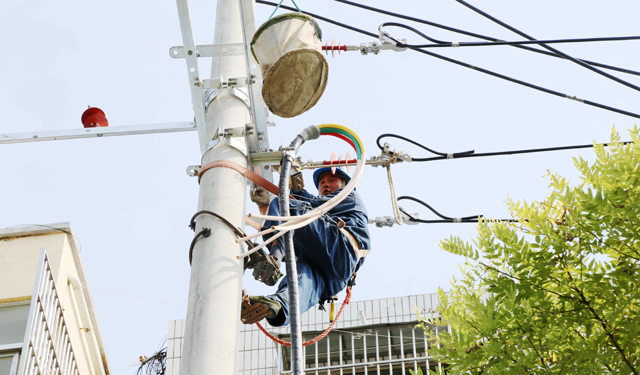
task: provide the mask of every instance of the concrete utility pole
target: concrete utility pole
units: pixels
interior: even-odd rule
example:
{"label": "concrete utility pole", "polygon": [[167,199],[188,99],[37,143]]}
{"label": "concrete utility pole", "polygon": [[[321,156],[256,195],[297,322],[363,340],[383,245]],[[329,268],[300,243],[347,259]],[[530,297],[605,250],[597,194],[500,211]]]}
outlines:
{"label": "concrete utility pole", "polygon": [[[239,324],[243,267],[243,263],[236,258],[242,251],[242,245],[235,242],[237,236],[220,221],[208,215],[202,215],[197,218],[196,234],[204,227],[211,227],[211,235],[198,240],[193,251],[187,312],[180,375],[195,375],[216,374],[231,375],[237,373],[236,338]],[[219,142],[207,151],[207,141],[229,128],[245,128],[246,124],[251,122],[250,113],[245,103],[226,89],[220,89],[218,95],[209,105],[206,115],[206,129],[198,129],[201,149],[204,153],[201,166],[216,160],[229,160],[246,168],[247,160],[243,153],[218,137]],[[244,228],[246,192],[246,180],[242,175],[228,168],[215,168],[202,175],[197,211],[206,210],[218,213],[238,227]],[[216,13],[214,45],[224,45],[244,43],[240,11],[238,0],[218,0]],[[211,78],[249,77],[244,55],[213,57],[211,73]],[[238,137],[233,140],[244,145],[244,137]]]}

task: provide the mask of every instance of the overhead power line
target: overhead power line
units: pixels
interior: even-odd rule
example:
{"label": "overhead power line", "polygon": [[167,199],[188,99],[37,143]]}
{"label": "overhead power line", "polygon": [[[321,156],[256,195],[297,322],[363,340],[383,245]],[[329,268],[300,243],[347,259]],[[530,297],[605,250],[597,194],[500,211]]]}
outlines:
{"label": "overhead power line", "polygon": [[[559,55],[585,68],[619,83],[635,90],[640,91],[640,87],[614,76],[599,69],[589,65],[575,58],[556,49],[555,48],[539,42],[542,47]],[[535,41],[536,39],[525,33],[505,23],[475,7],[463,0],[456,0],[456,1],[483,16],[517,34],[530,40]]]}
{"label": "overhead power line", "polygon": [[[496,38],[475,33],[451,27],[426,20],[400,14],[361,4],[346,0],[333,0],[335,1],[352,6],[403,19],[418,23],[424,24],[456,33],[494,42],[502,42],[503,40]],[[580,60],[590,65],[596,66],[607,69],[640,76],[640,72],[628,69],[613,66],[583,59]],[[554,53],[526,46],[522,45],[513,45],[513,47],[557,58],[563,59],[565,58]]]}
{"label": "overhead power line", "polygon": [[398,45],[402,47],[423,48],[461,47],[494,46],[502,46],[506,45],[511,46],[519,45],[536,44],[576,43],[595,42],[618,41],[640,40],[640,36],[606,37],[578,38],[568,39],[537,40],[517,41],[476,42],[457,42],[442,41],[432,38],[412,27],[404,24],[393,22],[386,22],[381,24],[379,29],[390,26],[403,28],[412,31],[423,38],[433,42],[433,44],[407,44],[397,41]]}
{"label": "overhead power line", "polygon": [[[488,75],[527,87],[556,96],[577,101],[591,106],[632,117],[636,118],[640,118],[640,114],[627,111],[570,95],[546,88],[520,80],[498,73],[438,54],[419,48],[407,47],[412,50],[427,55],[458,65],[481,72]],[[348,25],[308,12],[304,13],[315,18],[377,39],[379,35]],[[263,0],[256,0],[256,3],[273,6],[277,6],[276,3]],[[287,6],[281,5],[280,7],[288,10],[295,11],[295,9]]]}
{"label": "overhead power line", "polygon": [[[475,157],[497,156],[544,152],[590,148],[594,147],[594,144],[566,146],[517,150],[479,153],[475,153],[475,150],[453,153],[445,153],[436,151],[421,144],[411,139],[395,134],[386,133],[379,136],[376,141],[377,146],[382,150],[385,148],[380,144],[380,139],[388,137],[395,138],[403,140],[434,154],[439,155],[435,157],[419,158],[412,158],[411,161],[416,162],[422,162],[438,160],[455,159]],[[609,146],[609,143],[601,143],[596,145],[601,145],[605,147]],[[624,144],[634,143],[633,141],[625,141],[619,143]]]}

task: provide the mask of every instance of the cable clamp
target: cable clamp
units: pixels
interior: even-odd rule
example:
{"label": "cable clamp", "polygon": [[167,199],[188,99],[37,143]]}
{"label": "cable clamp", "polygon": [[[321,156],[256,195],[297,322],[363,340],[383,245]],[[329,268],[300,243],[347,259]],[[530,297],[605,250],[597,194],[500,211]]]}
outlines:
{"label": "cable clamp", "polygon": [[453,221],[453,223],[461,223],[462,221],[462,219],[458,217],[456,217],[452,219]]}
{"label": "cable clamp", "polygon": [[458,47],[460,46],[460,42],[454,41],[456,42],[452,42],[451,45],[451,47]]}
{"label": "cable clamp", "polygon": [[372,220],[370,218],[369,223],[370,224],[375,224],[377,228],[381,228],[386,226],[391,227],[393,226],[395,222],[394,217],[388,216],[379,216]]}
{"label": "cable clamp", "polygon": [[401,214],[403,218],[403,224],[412,225],[416,225],[420,222],[418,221],[420,218],[419,213],[410,213],[406,211],[406,210],[399,206],[399,209]]}
{"label": "cable clamp", "polygon": [[445,158],[450,159],[454,159],[454,154],[452,153],[447,153],[447,157]]}

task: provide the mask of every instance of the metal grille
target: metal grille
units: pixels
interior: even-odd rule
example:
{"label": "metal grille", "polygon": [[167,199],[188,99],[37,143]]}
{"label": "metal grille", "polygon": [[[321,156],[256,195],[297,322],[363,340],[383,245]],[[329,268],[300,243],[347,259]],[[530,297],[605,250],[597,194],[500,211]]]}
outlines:
{"label": "metal grille", "polygon": [[[379,375],[406,374],[411,370],[417,371],[420,367],[425,374],[427,368],[443,374],[444,368],[438,363],[434,362],[429,354],[432,343],[426,341],[423,330],[415,327],[418,322],[417,312],[426,318],[439,318],[435,312],[439,302],[437,294],[425,294],[421,295],[353,302],[345,308],[342,316],[334,329],[325,339],[304,348],[305,373],[318,375],[373,374]],[[285,374],[291,373],[290,364],[290,348],[275,344],[253,325],[242,327],[239,337],[239,348],[238,371],[240,375]],[[302,315],[303,340],[307,341],[323,331],[329,324],[328,312],[313,309]],[[270,326],[263,321],[266,329],[276,336],[289,341],[289,329]],[[437,333],[447,330],[446,326],[432,325],[428,328]],[[336,310],[340,307],[337,303]]]}
{"label": "metal grille", "polygon": [[[427,342],[421,328],[416,328],[417,321],[408,323],[398,323],[383,325],[374,325],[338,330],[329,334],[324,340],[306,347],[304,351],[305,372],[316,374],[392,374],[407,374],[409,369],[416,371],[420,367],[425,374],[427,366],[432,370],[441,371],[441,366],[432,360],[428,353],[432,346],[433,342]],[[290,373],[290,347],[279,347],[281,361],[280,366],[282,374]],[[447,329],[442,326],[430,326],[431,331],[440,332]],[[305,332],[305,340],[313,338],[318,332]]]}
{"label": "metal grille", "polygon": [[30,309],[24,346],[22,350],[21,363],[19,367],[20,374],[27,375],[37,375],[41,374],[54,375],[78,375],[78,368],[63,315],[51,270],[45,249],[42,249],[39,261],[35,287]]}
{"label": "metal grille", "polygon": [[[433,344],[425,339],[423,330],[417,326],[418,314],[435,322],[440,318],[436,312],[439,302],[437,293],[353,302],[346,306],[342,316],[330,334],[322,340],[304,348],[305,373],[317,375],[353,375],[357,374],[376,375],[406,374],[419,368],[426,374],[427,367],[439,374],[444,374],[444,366],[434,361],[429,354]],[[274,375],[290,373],[290,348],[276,344],[268,338],[254,325],[242,325],[238,334],[238,358],[237,366],[239,375]],[[182,348],[183,320],[170,321],[167,355],[167,375],[178,375]],[[311,339],[324,330],[329,324],[329,313],[315,308],[301,315],[304,342]],[[273,327],[263,320],[264,327],[275,336],[289,341],[289,328]],[[428,327],[437,334],[449,328],[438,324]],[[336,304],[336,312],[340,305]]]}

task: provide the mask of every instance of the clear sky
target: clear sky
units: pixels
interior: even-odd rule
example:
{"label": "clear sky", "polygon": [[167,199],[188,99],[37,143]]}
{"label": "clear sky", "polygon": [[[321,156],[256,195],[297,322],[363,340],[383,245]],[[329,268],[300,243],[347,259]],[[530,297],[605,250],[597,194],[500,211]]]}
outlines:
{"label": "clear sky", "polygon": [[[153,354],[167,333],[167,321],[185,317],[189,276],[188,249],[193,233],[186,227],[197,206],[198,182],[185,174],[185,167],[201,161],[195,132],[5,145],[0,145],[0,227],[69,221],[82,246],[82,255],[113,373],[133,374],[138,356]],[[182,45],[176,7],[173,2],[11,0],[3,3],[0,21],[2,52],[0,63],[0,134],[81,128],[80,116],[89,104],[103,108],[112,126],[192,120],[193,116],[184,61],[169,58],[169,47]],[[274,118],[277,125],[270,133],[272,148],[288,142],[307,124],[340,123],[355,129],[363,138],[369,155],[379,154],[374,139],[384,132],[399,133],[444,153],[473,150],[483,152],[606,142],[614,124],[624,135],[638,120],[543,93],[410,51],[364,56],[355,51],[330,60],[329,84],[317,107],[294,119]],[[547,170],[577,179],[572,157],[593,158],[590,150],[404,164],[392,166],[397,194],[419,197],[447,216],[485,215],[492,218],[508,218],[506,199],[540,201],[548,192]],[[439,241],[454,234],[469,240],[475,231],[472,224],[426,224],[379,229],[372,226],[373,251],[360,273],[353,299],[357,300],[436,292],[439,287],[448,290],[462,260],[439,249]],[[537,1],[475,0],[473,4],[507,23],[539,39],[636,35],[640,3],[633,0],[603,1]],[[561,92],[633,112],[640,112],[640,93],[566,61],[506,47],[491,46],[433,50],[441,54]],[[371,0],[367,4],[506,40],[523,39],[451,0],[393,1]],[[555,46],[574,56],[640,71],[640,41]],[[375,33],[382,22],[401,20],[327,0],[297,0],[301,8]],[[358,188],[372,217],[392,214],[385,169],[368,167]],[[215,14],[215,1],[190,1],[196,44],[212,44]],[[349,150],[345,144],[323,138],[301,148],[302,159],[327,159],[330,153],[343,154]],[[325,42],[333,38],[347,44],[359,44],[373,39],[321,22]],[[422,25],[410,24],[436,39],[467,42],[474,39]],[[253,294],[269,291],[246,274],[245,287]],[[395,140],[386,140],[417,157],[431,155]],[[419,37],[397,28],[390,32],[413,43],[424,43]],[[273,8],[257,4],[257,24],[265,22]],[[402,204],[411,211],[419,211],[422,218],[436,218],[416,205]],[[619,77],[640,85],[640,77],[614,72]],[[210,65],[203,60],[201,67],[206,78]],[[304,175],[311,186],[311,173]]]}

